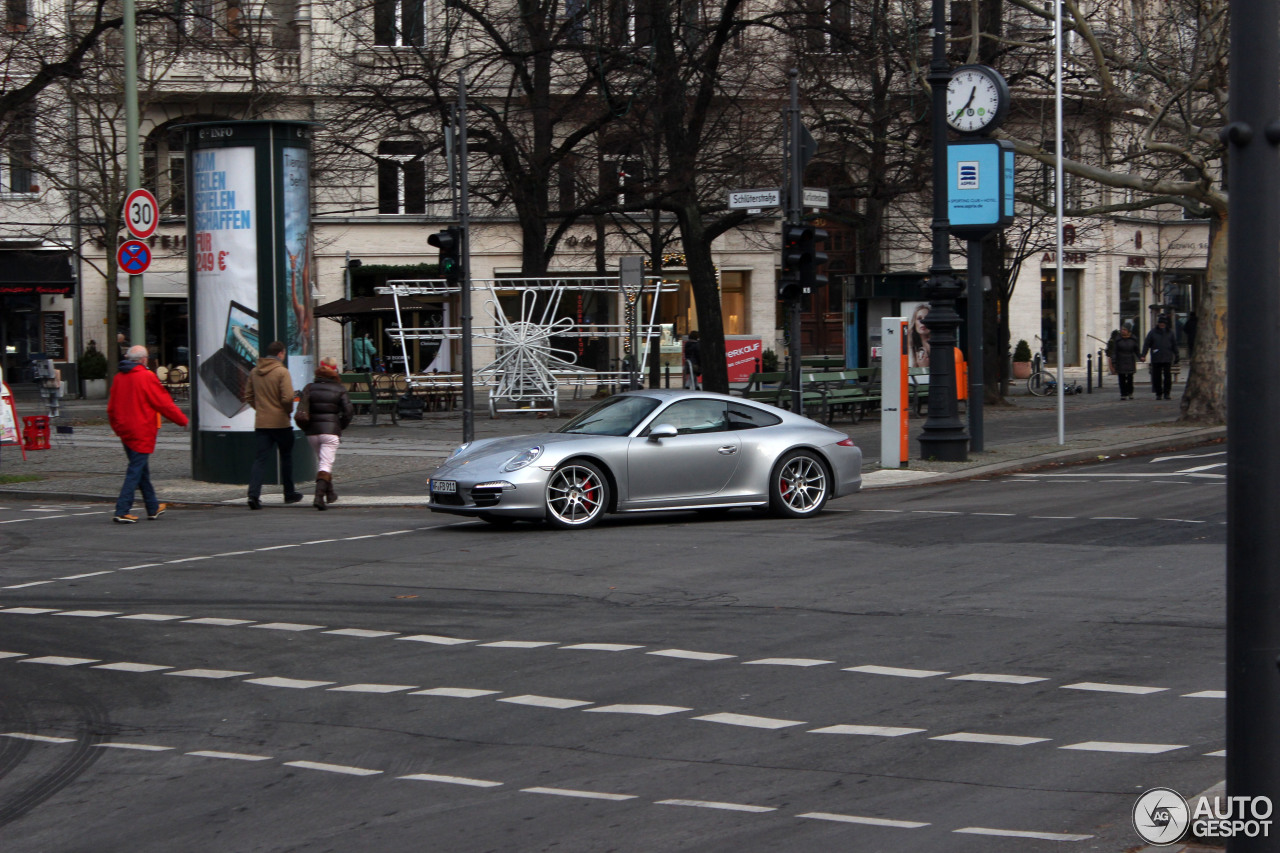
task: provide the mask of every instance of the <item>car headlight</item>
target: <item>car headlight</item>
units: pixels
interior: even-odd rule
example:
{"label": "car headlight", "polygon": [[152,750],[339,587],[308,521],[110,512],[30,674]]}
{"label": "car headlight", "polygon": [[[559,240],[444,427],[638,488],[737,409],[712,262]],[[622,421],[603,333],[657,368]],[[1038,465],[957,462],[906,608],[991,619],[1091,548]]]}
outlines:
{"label": "car headlight", "polygon": [[542,446],[534,446],[517,454],[502,466],[501,470],[505,472],[510,472],[518,470],[527,466],[539,458],[543,451]]}
{"label": "car headlight", "polygon": [[460,455],[468,449],[472,442],[466,442],[457,447],[448,458],[446,461],[450,460]]}

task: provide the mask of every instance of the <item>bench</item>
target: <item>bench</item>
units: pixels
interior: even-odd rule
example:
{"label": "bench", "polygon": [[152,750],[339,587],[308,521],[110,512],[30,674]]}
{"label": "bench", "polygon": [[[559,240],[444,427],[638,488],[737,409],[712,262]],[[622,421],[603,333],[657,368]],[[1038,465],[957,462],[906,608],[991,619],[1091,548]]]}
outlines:
{"label": "bench", "polygon": [[803,388],[818,393],[824,419],[830,422],[838,410],[845,409],[849,411],[851,419],[856,423],[870,411],[879,407],[882,397],[879,368],[861,368],[849,370],[802,374]]}
{"label": "bench", "polygon": [[744,398],[777,405],[780,390],[785,390],[788,380],[788,374],[780,371],[760,372],[750,374],[748,383],[741,393]]}
{"label": "bench", "polygon": [[841,355],[813,355],[801,357],[801,366],[804,371],[840,371],[845,369],[845,357]]}
{"label": "bench", "polygon": [[385,407],[390,414],[393,424],[397,422],[396,401],[394,391],[388,393],[379,387],[387,384],[382,382],[375,382],[372,373],[340,373],[339,379],[347,390],[351,402],[358,412],[363,407],[371,414],[372,424],[376,426],[379,409]]}

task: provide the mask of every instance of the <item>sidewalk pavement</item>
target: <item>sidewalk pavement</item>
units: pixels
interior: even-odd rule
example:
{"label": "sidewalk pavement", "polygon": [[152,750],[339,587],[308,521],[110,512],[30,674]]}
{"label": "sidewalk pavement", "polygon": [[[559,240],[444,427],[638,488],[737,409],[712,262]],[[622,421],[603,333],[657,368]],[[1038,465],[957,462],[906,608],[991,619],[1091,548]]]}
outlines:
{"label": "sidewalk pavement", "polygon": [[[912,416],[909,423],[909,460],[906,468],[880,469],[880,422],[875,415],[854,425],[846,414],[831,425],[850,434],[864,453],[864,489],[917,485],[1149,452],[1178,449],[1225,439],[1226,429],[1177,423],[1181,385],[1175,387],[1172,401],[1157,401],[1149,391],[1133,401],[1121,401],[1113,378],[1105,388],[1064,398],[1063,441],[1059,442],[1058,399],[1033,397],[1017,387],[1005,406],[984,406],[984,449],[960,463],[920,459],[918,438],[925,418]],[[333,474],[342,499],[338,506],[427,505],[426,478],[462,439],[462,414],[455,412],[427,412],[422,420],[402,420],[393,427],[385,417],[374,427],[364,414],[345,432]],[[104,400],[64,400],[63,420],[74,425],[71,435],[54,434],[50,450],[27,451],[25,461],[16,445],[0,449],[0,481],[26,475],[40,479],[0,484],[0,496],[50,500],[116,500],[127,462],[120,444],[107,425]],[[173,504],[243,504],[247,487],[191,480],[189,434],[165,422],[151,461],[152,480],[162,501]],[[593,402],[562,397],[561,418],[531,414],[507,414],[491,420],[478,393],[474,427],[475,438],[545,432],[555,428]],[[37,402],[18,401],[19,418],[44,413]],[[268,485],[263,494],[263,503],[283,503]],[[299,483],[297,488],[309,492],[310,483]]]}

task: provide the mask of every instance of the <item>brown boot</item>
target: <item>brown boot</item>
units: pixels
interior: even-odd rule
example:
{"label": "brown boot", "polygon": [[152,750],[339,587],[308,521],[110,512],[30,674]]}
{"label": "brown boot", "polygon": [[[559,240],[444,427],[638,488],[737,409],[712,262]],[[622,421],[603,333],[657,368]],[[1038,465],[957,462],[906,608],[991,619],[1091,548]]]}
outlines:
{"label": "brown boot", "polygon": [[316,479],[313,506],[318,510],[326,510],[327,506],[325,499],[328,487],[328,482],[330,475],[326,472],[319,472]]}
{"label": "brown boot", "polygon": [[326,501],[330,503],[338,501],[338,496],[334,488],[332,478],[332,473],[330,472],[325,474],[326,492],[325,497]]}

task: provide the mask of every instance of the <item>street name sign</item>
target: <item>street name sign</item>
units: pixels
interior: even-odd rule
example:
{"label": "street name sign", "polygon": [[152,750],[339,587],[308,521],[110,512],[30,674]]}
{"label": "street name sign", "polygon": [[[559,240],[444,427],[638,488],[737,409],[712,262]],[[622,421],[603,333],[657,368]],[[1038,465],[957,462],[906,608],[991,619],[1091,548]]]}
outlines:
{"label": "street name sign", "polygon": [[728,207],[732,209],[749,209],[754,208],[777,207],[781,202],[781,194],[779,189],[754,189],[730,191],[728,195]]}
{"label": "street name sign", "polygon": [[826,189],[804,188],[802,206],[806,208],[822,208],[824,209],[829,207],[829,191]]}

